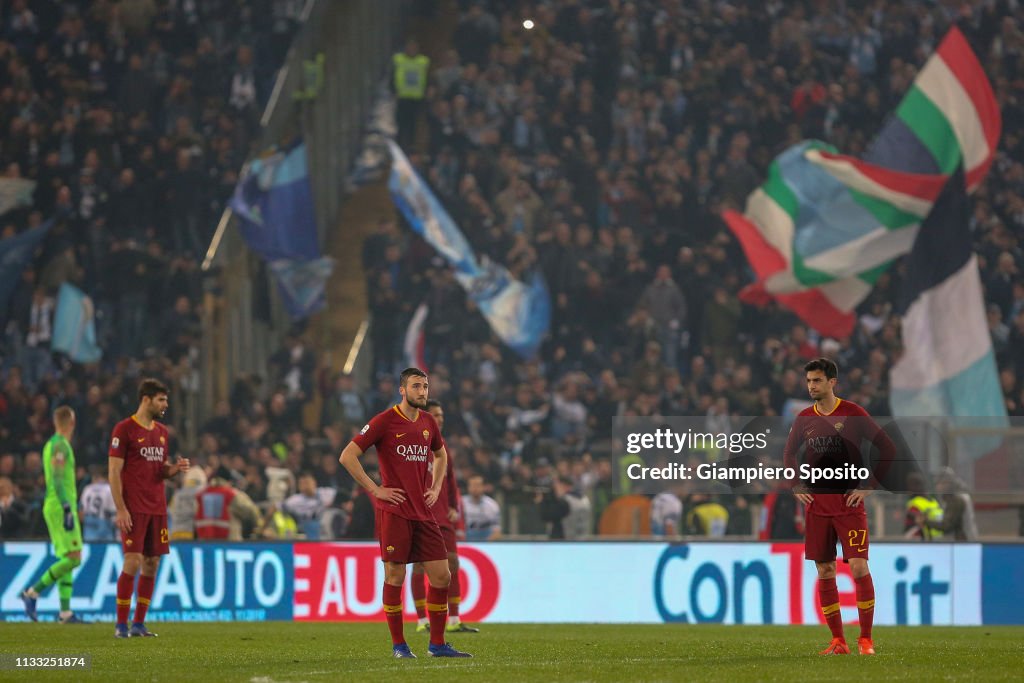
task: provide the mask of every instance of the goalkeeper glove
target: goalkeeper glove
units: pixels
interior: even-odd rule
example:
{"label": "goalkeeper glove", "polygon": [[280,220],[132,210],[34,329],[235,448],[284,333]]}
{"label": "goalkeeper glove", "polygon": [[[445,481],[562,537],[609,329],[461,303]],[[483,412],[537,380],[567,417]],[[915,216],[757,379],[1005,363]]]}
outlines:
{"label": "goalkeeper glove", "polygon": [[63,526],[66,531],[72,531],[74,528],[74,516],[71,507],[68,503],[63,503]]}

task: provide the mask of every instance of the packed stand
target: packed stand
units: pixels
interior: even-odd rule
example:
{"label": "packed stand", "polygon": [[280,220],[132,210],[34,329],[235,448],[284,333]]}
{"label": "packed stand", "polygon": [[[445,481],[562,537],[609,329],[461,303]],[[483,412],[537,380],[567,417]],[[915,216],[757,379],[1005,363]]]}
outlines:
{"label": "packed stand", "polygon": [[[739,303],[737,293],[750,278],[742,253],[717,216],[723,206],[741,207],[776,152],[805,137],[823,138],[853,155],[864,149],[952,19],[960,24],[983,60],[1002,106],[1004,133],[997,164],[975,198],[974,232],[992,312],[992,327],[1010,413],[1021,414],[1024,360],[1016,358],[1024,330],[1024,292],[1017,236],[1022,226],[1021,82],[1024,39],[1008,5],[994,3],[962,17],[930,3],[881,2],[864,9],[792,3],[579,2],[559,0],[537,7],[529,33],[506,3],[464,3],[452,50],[433,65],[422,146],[410,155],[478,251],[504,263],[516,276],[541,268],[555,308],[551,334],[537,359],[524,362],[501,344],[431,248],[393,221],[383,219],[363,249],[373,322],[374,385],[360,392],[351,376],[326,374],[308,345],[294,335],[272,359],[270,377],[241,377],[202,428],[194,475],[170,499],[178,537],[199,534],[203,491],[232,497],[228,537],[369,538],[373,528],[372,503],[338,466],[337,454],[369,417],[395,403],[406,326],[420,302],[429,304],[425,350],[432,394],[446,411],[445,433],[462,483],[467,537],[492,538],[508,533],[575,538],[593,533],[612,498],[611,417],[626,415],[777,415],[807,395],[799,368],[807,359],[826,354],[841,363],[841,394],[879,414],[888,413],[887,372],[900,349],[899,326],[889,310],[900,272],[889,272],[861,308],[859,329],[849,340],[820,339],[781,309],[758,310]],[[78,394],[95,435],[76,437],[102,461],[110,425],[131,409],[134,380],[171,362],[162,357],[122,362],[111,372],[45,383],[45,396],[35,400],[17,371],[7,371],[3,399],[17,406],[19,430],[45,439],[48,407]],[[656,498],[650,515],[660,534],[749,535],[756,531],[751,497],[698,498],[683,489]],[[3,506],[29,505],[37,458],[24,435],[0,456],[0,520],[15,519]],[[798,516],[777,492],[765,492],[771,537],[798,536]],[[177,227],[152,228],[172,251]]]}
{"label": "packed stand", "polygon": [[[51,220],[55,221],[7,300],[0,301],[0,537],[42,532],[38,510],[43,490],[38,451],[52,432],[50,413],[63,402],[77,409],[80,483],[86,486],[104,466],[111,426],[135,409],[134,391],[140,376],[159,376],[172,386],[180,417],[184,389],[196,390],[201,280],[198,267],[220,214],[259,131],[258,117],[297,25],[302,3],[298,0],[181,0],[15,0],[0,4],[0,163],[4,180],[23,179],[36,182],[30,201],[0,215],[0,238],[8,239]],[[102,362],[87,366],[73,364],[65,355],[51,352],[56,292],[67,281],[92,297]]]}
{"label": "packed stand", "polygon": [[[613,415],[707,415],[709,422],[731,415],[782,415],[790,399],[807,400],[800,366],[813,357],[828,355],[841,365],[840,394],[877,414],[888,414],[888,372],[901,350],[899,323],[892,310],[901,274],[897,267],[882,277],[860,309],[857,331],[848,339],[822,339],[780,308],[756,309],[739,302],[737,294],[751,279],[744,255],[718,216],[724,208],[742,208],[777,153],[804,138],[822,139],[855,156],[863,152],[950,24],[965,32],[991,78],[1003,116],[1003,134],[994,168],[974,198],[973,232],[1009,414],[1024,415],[1024,282],[1019,239],[1024,230],[1024,35],[1012,2],[977,3],[883,2],[874,3],[617,1],[562,0],[537,4],[529,16],[504,2],[464,1],[452,49],[432,66],[426,129],[411,157],[477,251],[503,263],[517,276],[541,269],[553,301],[552,330],[537,360],[524,361],[496,340],[451,273],[423,241],[386,219],[364,247],[378,374],[394,376],[405,361],[401,345],[408,322],[421,301],[430,307],[425,326],[425,355],[434,394],[447,404],[449,434],[462,474],[481,474],[489,492],[526,511],[519,530],[555,529],[534,503],[558,489],[586,497],[595,524],[610,496],[609,440]],[[690,533],[752,533],[749,500],[725,495],[720,501],[688,500],[687,511],[711,505],[684,525]]]}

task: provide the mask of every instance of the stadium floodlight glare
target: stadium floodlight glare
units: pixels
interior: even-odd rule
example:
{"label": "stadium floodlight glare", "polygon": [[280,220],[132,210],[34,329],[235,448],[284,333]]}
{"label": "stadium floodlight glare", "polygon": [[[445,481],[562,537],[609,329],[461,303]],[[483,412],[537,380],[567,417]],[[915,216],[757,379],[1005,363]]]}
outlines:
{"label": "stadium floodlight glare", "polygon": [[523,28],[527,30],[531,30],[533,29],[535,24],[534,23],[531,19],[525,19],[522,23]]}

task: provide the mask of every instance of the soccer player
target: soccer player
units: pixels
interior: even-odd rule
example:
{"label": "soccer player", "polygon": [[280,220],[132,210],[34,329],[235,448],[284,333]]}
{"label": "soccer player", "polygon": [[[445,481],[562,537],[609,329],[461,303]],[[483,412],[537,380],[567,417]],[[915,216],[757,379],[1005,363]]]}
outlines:
{"label": "soccer player", "polygon": [[43,455],[46,490],[43,508],[43,515],[58,561],[51,565],[37,582],[21,594],[26,613],[34,621],[38,620],[36,607],[39,596],[57,582],[60,599],[59,622],[66,624],[82,623],[71,611],[70,604],[73,591],[73,570],[81,564],[82,535],[77,509],[77,498],[75,456],[70,443],[76,424],[75,412],[69,406],[60,406],[53,413],[55,433],[44,446]]}
{"label": "soccer player", "polygon": [[[442,485],[438,503],[431,508],[435,520],[440,527],[447,551],[448,566],[451,577],[448,592],[448,622],[446,628],[446,632],[479,632],[478,628],[471,627],[462,623],[459,614],[459,606],[461,601],[456,533],[454,525],[459,516],[458,488],[454,470],[453,455],[445,446],[448,457],[447,471]],[[428,631],[430,627],[426,612],[426,587],[423,562],[414,563],[411,579],[411,587],[418,618],[417,632]],[[444,420],[444,410],[438,401],[432,399],[427,401],[427,410],[437,423],[439,431],[443,432]]]}
{"label": "soccer player", "polygon": [[[169,462],[168,429],[155,419],[163,416],[168,406],[168,388],[155,379],[144,379],[138,389],[139,406],[135,414],[115,425],[109,450],[108,467],[111,491],[117,511],[114,522],[120,531],[124,556],[123,569],[117,583],[117,620],[114,637],[120,638],[157,636],[145,627],[144,621],[153,592],[160,556],[169,553],[169,535],[164,481],[190,468],[190,460],[180,457],[175,465]],[[136,576],[142,570],[138,581],[136,610],[130,631],[127,622]]]}
{"label": "soccer player", "polygon": [[[831,643],[819,654],[849,654],[850,650],[845,640],[836,579],[836,543],[842,543],[844,561],[848,563],[853,576],[860,623],[859,654],[875,655],[871,632],[875,599],[873,584],[868,565],[868,549],[869,545],[867,517],[863,502],[871,491],[863,487],[864,482],[848,480],[831,480],[811,488],[802,485],[795,489],[796,498],[806,506],[805,557],[815,562],[818,574],[818,592],[821,608],[832,635]],[[789,434],[784,453],[784,466],[796,468],[798,452],[803,451],[805,464],[814,467],[840,467],[847,464],[859,465],[859,446],[864,439],[871,441],[882,455],[882,462],[892,462],[896,447],[861,406],[834,396],[838,375],[837,365],[825,357],[808,362],[804,367],[808,391],[815,403],[798,415]]]}
{"label": "soccer player", "polygon": [[[430,584],[426,598],[431,628],[428,655],[440,657],[468,657],[472,655],[456,650],[444,640],[448,587],[451,579],[444,539],[430,509],[438,502],[447,466],[447,452],[436,421],[426,410],[429,389],[427,375],[418,368],[407,368],[400,375],[400,403],[372,418],[344,449],[339,459],[355,480],[375,498],[377,528],[382,558],[385,564],[385,583],[383,587],[383,605],[393,643],[393,656],[397,658],[414,658],[403,636],[402,593],[407,563],[422,562]],[[367,474],[358,459],[371,445],[376,447],[382,483],[378,485]],[[428,455],[433,452],[432,482],[427,486]]]}

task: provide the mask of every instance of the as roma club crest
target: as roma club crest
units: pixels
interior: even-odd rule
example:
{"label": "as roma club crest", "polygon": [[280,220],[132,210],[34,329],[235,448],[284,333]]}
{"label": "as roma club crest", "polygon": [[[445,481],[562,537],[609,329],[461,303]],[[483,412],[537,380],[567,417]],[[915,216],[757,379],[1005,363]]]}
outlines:
{"label": "as roma club crest", "polygon": [[423,430],[422,434],[423,434],[424,439],[427,441],[429,441],[429,434],[430,434],[429,430]]}
{"label": "as roma club crest", "polygon": [[844,427],[844,423],[840,422],[836,422],[834,426],[837,431],[841,431]]}

